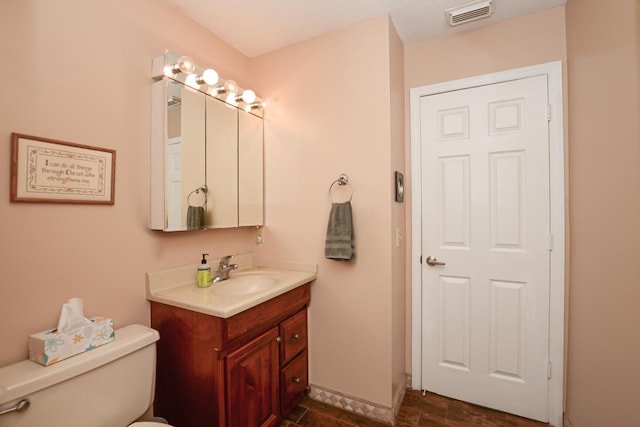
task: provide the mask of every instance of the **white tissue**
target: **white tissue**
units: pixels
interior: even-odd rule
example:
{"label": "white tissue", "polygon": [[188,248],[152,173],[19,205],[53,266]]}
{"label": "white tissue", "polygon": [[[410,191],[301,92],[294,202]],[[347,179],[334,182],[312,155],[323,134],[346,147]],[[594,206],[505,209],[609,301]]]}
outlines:
{"label": "white tissue", "polygon": [[83,309],[83,300],[79,298],[70,298],[62,307],[57,329],[58,332],[67,332],[92,324],[92,322],[84,316]]}

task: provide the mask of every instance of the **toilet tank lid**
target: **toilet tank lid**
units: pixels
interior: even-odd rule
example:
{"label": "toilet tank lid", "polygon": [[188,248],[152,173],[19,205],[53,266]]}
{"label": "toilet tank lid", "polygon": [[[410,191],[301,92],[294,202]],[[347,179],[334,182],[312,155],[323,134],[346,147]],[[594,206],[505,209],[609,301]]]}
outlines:
{"label": "toilet tank lid", "polygon": [[116,330],[114,341],[57,363],[49,366],[42,366],[30,360],[26,360],[0,368],[0,405],[8,403],[55,384],[77,376],[111,362],[124,356],[156,342],[159,338],[159,333],[155,330],[142,325],[134,324]]}

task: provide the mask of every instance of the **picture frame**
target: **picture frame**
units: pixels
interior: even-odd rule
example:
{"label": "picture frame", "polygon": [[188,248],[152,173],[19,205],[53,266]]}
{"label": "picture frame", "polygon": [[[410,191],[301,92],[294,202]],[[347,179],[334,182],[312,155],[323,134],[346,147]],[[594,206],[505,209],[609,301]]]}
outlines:
{"label": "picture frame", "polygon": [[404,182],[403,175],[400,171],[395,171],[395,201],[401,203],[404,201]]}
{"label": "picture frame", "polygon": [[11,133],[11,161],[10,202],[102,204],[113,205],[115,194],[115,168],[116,154],[115,150],[67,142],[17,133]]}

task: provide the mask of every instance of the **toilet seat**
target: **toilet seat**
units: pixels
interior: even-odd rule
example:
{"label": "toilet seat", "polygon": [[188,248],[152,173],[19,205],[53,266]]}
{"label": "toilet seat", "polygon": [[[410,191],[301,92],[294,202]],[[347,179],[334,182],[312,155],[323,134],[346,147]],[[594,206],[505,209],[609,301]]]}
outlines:
{"label": "toilet seat", "polygon": [[144,421],[140,422],[133,422],[135,423],[129,425],[129,427],[161,427],[159,426],[166,427],[173,427],[169,425],[164,423],[163,423],[148,421]]}

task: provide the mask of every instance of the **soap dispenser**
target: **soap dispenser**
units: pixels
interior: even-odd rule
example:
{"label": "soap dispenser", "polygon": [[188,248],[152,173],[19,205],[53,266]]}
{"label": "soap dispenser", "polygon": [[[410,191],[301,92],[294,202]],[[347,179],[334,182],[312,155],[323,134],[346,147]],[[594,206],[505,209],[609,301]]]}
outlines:
{"label": "soap dispenser", "polygon": [[202,288],[211,286],[211,269],[207,262],[206,257],[210,254],[204,254],[203,252],[201,263],[198,269],[197,281],[198,287]]}

